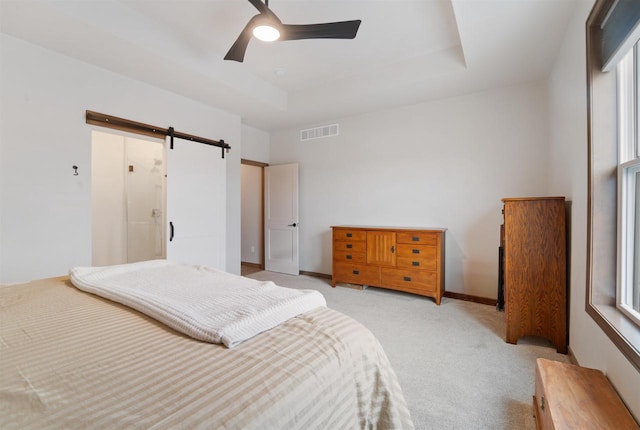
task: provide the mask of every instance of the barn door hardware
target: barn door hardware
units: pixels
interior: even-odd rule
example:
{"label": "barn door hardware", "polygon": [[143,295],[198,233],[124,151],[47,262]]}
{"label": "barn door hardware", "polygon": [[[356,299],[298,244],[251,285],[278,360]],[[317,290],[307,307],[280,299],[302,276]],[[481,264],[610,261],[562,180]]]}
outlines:
{"label": "barn door hardware", "polygon": [[162,138],[169,136],[170,140],[170,149],[173,149],[174,138],[178,138],[221,148],[222,154],[222,158],[225,158],[225,152],[229,151],[231,146],[222,139],[218,141],[197,136],[177,131],[173,127],[163,128],[143,123],[136,122],[126,119],[86,110],[86,123],[129,132],[133,133]]}

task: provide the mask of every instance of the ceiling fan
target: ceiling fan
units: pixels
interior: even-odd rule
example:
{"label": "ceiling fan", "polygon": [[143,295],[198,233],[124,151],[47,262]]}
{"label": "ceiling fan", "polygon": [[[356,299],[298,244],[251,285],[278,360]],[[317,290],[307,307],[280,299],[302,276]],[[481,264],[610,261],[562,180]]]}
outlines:
{"label": "ceiling fan", "polygon": [[260,13],[252,17],[226,55],[223,59],[243,62],[246,50],[249,42],[253,36],[265,41],[313,39],[352,39],[356,36],[361,20],[356,20],[315,24],[297,25],[283,24],[280,20],[268,7],[268,0],[263,3],[261,0],[248,0]]}

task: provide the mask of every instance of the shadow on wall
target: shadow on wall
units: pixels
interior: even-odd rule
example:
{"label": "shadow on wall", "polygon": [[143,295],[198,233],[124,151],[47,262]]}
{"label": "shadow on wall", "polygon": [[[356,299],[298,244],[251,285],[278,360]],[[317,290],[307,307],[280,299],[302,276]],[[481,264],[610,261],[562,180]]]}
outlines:
{"label": "shadow on wall", "polygon": [[332,229],[328,229],[322,231],[319,242],[321,247],[321,263],[320,268],[328,268],[324,270],[327,274],[332,275],[332,269],[333,265],[332,261],[333,255],[333,244]]}
{"label": "shadow on wall", "polygon": [[463,266],[463,262],[465,257],[454,234],[449,230],[447,230],[445,236],[445,255],[445,291],[451,291],[459,293],[465,293]]}
{"label": "shadow on wall", "polygon": [[468,244],[470,257],[462,261],[463,283],[464,293],[474,296],[496,300],[498,293],[499,251],[500,237],[500,226],[503,222],[501,207],[497,206],[488,210],[483,214],[476,217],[474,223],[465,232],[463,243]]}

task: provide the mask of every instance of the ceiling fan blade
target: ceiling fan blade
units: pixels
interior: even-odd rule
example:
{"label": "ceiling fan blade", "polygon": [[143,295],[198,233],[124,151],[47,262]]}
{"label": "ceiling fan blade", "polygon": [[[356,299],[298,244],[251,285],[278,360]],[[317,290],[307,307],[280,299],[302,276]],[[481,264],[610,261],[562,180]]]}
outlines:
{"label": "ceiling fan blade", "polygon": [[264,3],[260,0],[248,0],[259,12],[264,13],[268,9],[265,3]]}
{"label": "ceiling fan blade", "polygon": [[279,40],[289,40],[312,39],[324,38],[333,39],[351,39],[355,38],[362,20],[354,20],[350,21],[346,21],[327,23],[299,25],[292,25],[282,24],[282,34]]}
{"label": "ceiling fan blade", "polygon": [[267,5],[260,0],[248,0],[260,13],[266,16],[276,20],[276,22],[280,23],[280,21],[276,15],[271,11]]}
{"label": "ceiling fan blade", "polygon": [[234,43],[230,49],[225,56],[223,60],[231,60],[239,62],[243,62],[245,54],[248,44],[252,37],[252,31],[254,26],[254,22],[258,19],[257,18],[263,16],[259,14],[251,18]]}

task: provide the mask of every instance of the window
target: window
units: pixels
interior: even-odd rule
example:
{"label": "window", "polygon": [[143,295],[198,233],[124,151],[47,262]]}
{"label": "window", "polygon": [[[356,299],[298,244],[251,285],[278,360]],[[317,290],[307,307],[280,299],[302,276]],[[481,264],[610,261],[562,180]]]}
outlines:
{"label": "window", "polygon": [[636,323],[640,325],[640,164],[638,130],[638,120],[640,113],[638,108],[639,92],[638,87],[640,72],[640,58],[638,54],[639,46],[637,42],[617,66],[618,126],[618,150],[619,154],[618,169],[618,247],[617,306],[626,315]]}
{"label": "window", "polygon": [[640,371],[640,152],[638,136],[640,70],[638,41],[640,37],[640,2],[633,0],[596,0],[586,26],[587,58],[587,81],[589,158],[588,209],[588,245],[586,311],[631,363]]}

